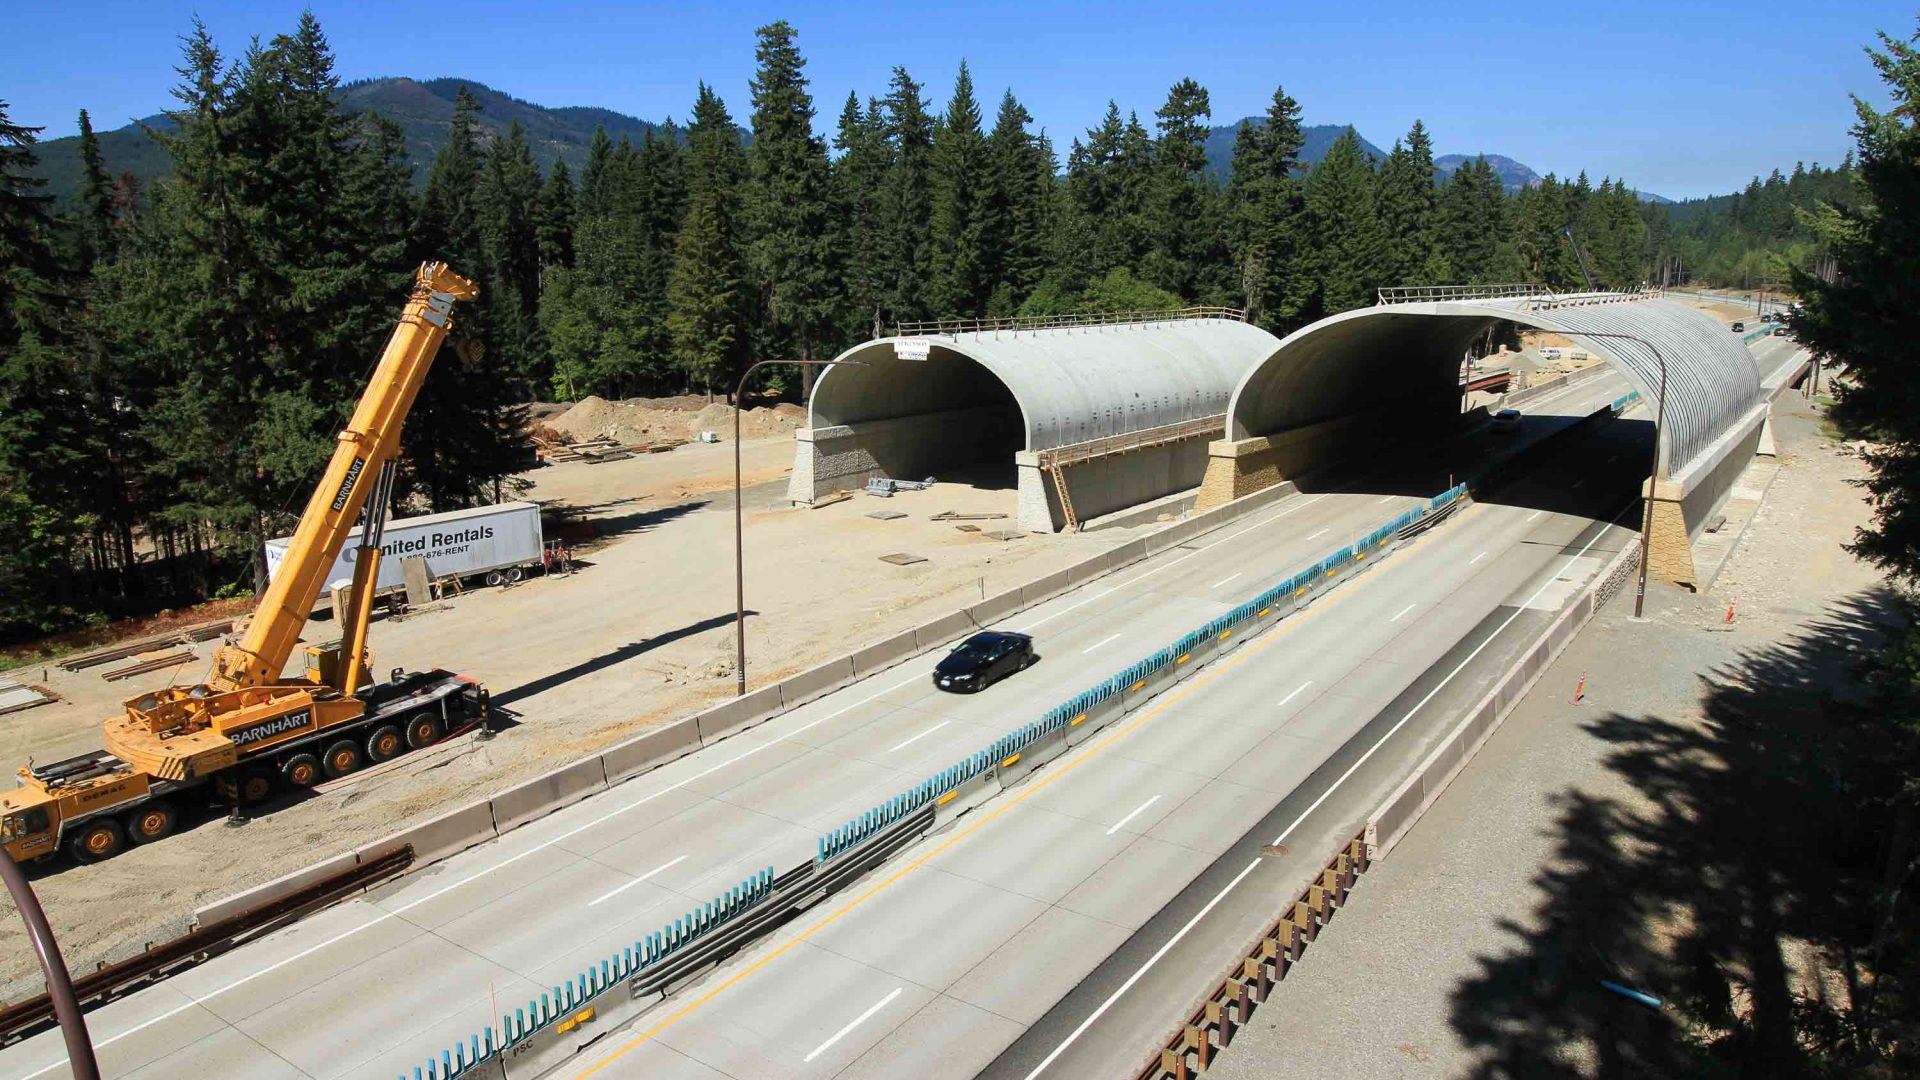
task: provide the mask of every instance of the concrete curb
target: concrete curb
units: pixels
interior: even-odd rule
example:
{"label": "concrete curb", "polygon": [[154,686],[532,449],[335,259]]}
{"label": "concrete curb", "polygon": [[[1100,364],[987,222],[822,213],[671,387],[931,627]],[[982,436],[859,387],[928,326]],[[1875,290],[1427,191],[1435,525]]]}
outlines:
{"label": "concrete curb", "polygon": [[1406,835],[1514,709],[1555,658],[1566,648],[1604,602],[1600,597],[1611,579],[1636,565],[1637,547],[1624,547],[1606,567],[1543,632],[1491,690],[1480,699],[1411,774],[1368,816],[1364,834],[1370,860],[1383,858]]}

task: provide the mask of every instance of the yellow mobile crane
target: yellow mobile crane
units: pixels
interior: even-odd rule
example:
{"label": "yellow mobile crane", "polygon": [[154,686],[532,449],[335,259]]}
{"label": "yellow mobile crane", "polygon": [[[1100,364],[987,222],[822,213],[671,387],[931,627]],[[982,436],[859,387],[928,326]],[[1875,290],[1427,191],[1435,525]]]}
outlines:
{"label": "yellow mobile crane", "polygon": [[[476,287],[437,262],[421,266],[405,309],[308,505],[278,570],[242,634],[219,647],[207,682],[163,689],[124,701],[124,713],[105,721],[105,749],[45,766],[20,768],[18,788],[0,796],[0,841],[16,861],[50,857],[63,847],[81,862],[97,861],[172,833],[178,822],[182,793],[209,783],[232,803],[266,799],[279,783],[304,787],[432,743],[463,722],[486,716],[487,693],[471,679],[439,669],[409,674],[397,669],[386,683],[370,679],[366,637],[401,426],[449,330],[453,303],[477,296]],[[304,678],[281,674],[357,518],[365,515],[341,641],[307,647]]]}

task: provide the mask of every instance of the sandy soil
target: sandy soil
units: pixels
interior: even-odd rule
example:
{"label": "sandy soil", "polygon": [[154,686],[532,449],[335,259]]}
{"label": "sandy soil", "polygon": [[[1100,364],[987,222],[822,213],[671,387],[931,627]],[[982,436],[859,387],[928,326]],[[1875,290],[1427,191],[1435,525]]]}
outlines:
{"label": "sandy soil", "polygon": [[[699,396],[610,401],[591,395],[566,410],[542,417],[541,423],[568,438],[578,440],[609,438],[625,443],[662,439],[692,439],[705,430],[731,439],[734,421],[733,409],[723,401],[711,401]],[[747,409],[740,418],[744,439],[755,439],[783,435],[805,424],[806,410],[789,402],[773,406]]]}
{"label": "sandy soil", "polygon": [[[667,453],[602,464],[569,463],[534,470],[532,499],[574,507],[604,538],[572,577],[533,578],[513,588],[479,590],[372,628],[376,670],[445,666],[482,680],[517,723],[489,743],[464,739],[406,760],[402,767],[275,807],[236,832],[213,820],[99,866],[60,866],[35,883],[73,967],[89,971],[94,961],[167,935],[196,906],[286,873],[603,748],[640,728],[692,712],[731,693],[733,681],[732,446],[695,443]],[[793,442],[785,437],[743,442],[746,521],[749,674],[752,686],[769,682],[1139,536],[1122,527],[1073,536],[1028,536],[1002,543],[928,518],[941,511],[1013,513],[1012,477],[982,485],[949,483],[883,500],[862,495],[822,509],[789,509],[784,498]],[[0,761],[52,760],[98,747],[100,722],[124,699],[153,686],[202,678],[217,641],[199,644],[195,664],[138,679],[106,684],[95,670],[69,674],[47,664],[47,683],[67,700],[0,719]],[[40,989],[17,920],[0,920],[0,998]],[[905,568],[879,561],[879,556],[905,550],[928,560]],[[338,637],[337,627],[317,621],[306,628],[308,641]],[[882,522],[864,515],[878,509],[905,512],[903,519]]]}

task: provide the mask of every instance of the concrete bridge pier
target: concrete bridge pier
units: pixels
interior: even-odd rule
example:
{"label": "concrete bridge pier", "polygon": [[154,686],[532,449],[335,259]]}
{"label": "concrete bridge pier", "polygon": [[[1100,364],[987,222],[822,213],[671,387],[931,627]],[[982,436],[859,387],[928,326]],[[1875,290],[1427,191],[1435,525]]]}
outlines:
{"label": "concrete bridge pier", "polygon": [[1692,545],[1721,512],[1737,481],[1757,453],[1771,408],[1764,400],[1718,437],[1677,474],[1660,478],[1657,483],[1642,482],[1642,493],[1652,497],[1648,560],[1648,576],[1695,591],[1699,586],[1698,575],[1692,553]]}

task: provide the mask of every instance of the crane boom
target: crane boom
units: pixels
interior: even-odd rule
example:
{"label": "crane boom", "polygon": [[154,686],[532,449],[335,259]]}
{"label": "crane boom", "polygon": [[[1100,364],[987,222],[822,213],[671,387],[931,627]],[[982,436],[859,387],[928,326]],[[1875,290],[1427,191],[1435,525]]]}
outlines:
{"label": "crane boom", "polygon": [[302,516],[277,573],[262,596],[243,638],[218,650],[210,685],[219,690],[237,690],[278,681],[334,563],[384,467],[397,452],[401,426],[452,324],[451,311],[454,301],[474,299],[477,287],[439,263],[428,263],[419,268],[410,298],[374,372]]}

